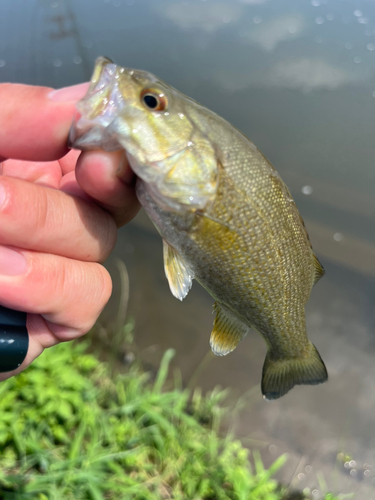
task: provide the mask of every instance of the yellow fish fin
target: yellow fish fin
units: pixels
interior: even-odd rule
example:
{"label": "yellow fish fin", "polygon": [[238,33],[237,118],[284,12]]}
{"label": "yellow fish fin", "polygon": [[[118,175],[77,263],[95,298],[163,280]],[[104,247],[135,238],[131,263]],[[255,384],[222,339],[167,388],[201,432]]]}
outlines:
{"label": "yellow fish fin", "polygon": [[188,293],[192,285],[192,281],[194,277],[194,273],[190,267],[181,257],[176,250],[163,239],[164,268],[171,292],[175,297],[182,301]]}
{"label": "yellow fish fin", "polygon": [[249,328],[226,307],[215,302],[214,307],[214,311],[216,315],[214,322],[214,327],[210,339],[210,346],[215,355],[223,356],[234,350],[238,344],[248,332]]}
{"label": "yellow fish fin", "polygon": [[317,350],[311,342],[306,353],[306,354],[297,358],[272,359],[272,354],[268,351],[263,367],[262,382],[261,387],[264,398],[268,400],[277,399],[285,394],[296,385],[314,385],[322,383],[326,381],[328,377],[326,368]]}
{"label": "yellow fish fin", "polygon": [[322,265],[319,261],[315,254],[313,254],[314,260],[315,273],[314,280],[314,285],[318,282],[320,278],[324,276],[325,272],[325,271]]}

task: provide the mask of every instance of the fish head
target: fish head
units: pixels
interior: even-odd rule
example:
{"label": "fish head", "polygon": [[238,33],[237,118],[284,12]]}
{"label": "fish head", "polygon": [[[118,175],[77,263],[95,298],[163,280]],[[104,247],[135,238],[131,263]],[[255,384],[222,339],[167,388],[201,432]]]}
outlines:
{"label": "fish head", "polygon": [[217,160],[214,148],[188,116],[189,100],[185,96],[163,82],[149,72],[124,68],[118,66],[108,59],[102,57],[97,60],[89,88],[85,97],[77,103],[77,110],[69,135],[69,145],[74,148],[83,150],[102,149],[109,151],[124,149],[134,173],[147,183],[153,196],[167,208],[178,210],[203,208],[216,193],[218,178]]}

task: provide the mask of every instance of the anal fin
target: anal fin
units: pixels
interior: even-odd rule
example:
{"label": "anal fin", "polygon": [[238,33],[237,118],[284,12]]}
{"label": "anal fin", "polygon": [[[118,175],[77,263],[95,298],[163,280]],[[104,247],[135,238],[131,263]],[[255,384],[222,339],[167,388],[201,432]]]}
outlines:
{"label": "anal fin", "polygon": [[216,315],[214,322],[214,327],[210,339],[210,346],[215,355],[223,356],[234,350],[238,344],[244,337],[250,328],[246,325],[232,313],[229,309],[224,306],[217,303],[214,304],[214,311]]}
{"label": "anal fin", "polygon": [[188,293],[192,285],[192,281],[194,277],[194,273],[190,267],[181,257],[176,250],[163,239],[163,245],[164,267],[165,273],[168,280],[171,293],[177,298],[182,301]]}
{"label": "anal fin", "polygon": [[264,398],[268,400],[272,400],[277,399],[285,394],[296,385],[316,385],[325,382],[328,378],[326,367],[314,345],[311,342],[307,347],[305,354],[298,357],[273,359],[272,353],[268,352],[263,367],[262,382],[261,387]]}

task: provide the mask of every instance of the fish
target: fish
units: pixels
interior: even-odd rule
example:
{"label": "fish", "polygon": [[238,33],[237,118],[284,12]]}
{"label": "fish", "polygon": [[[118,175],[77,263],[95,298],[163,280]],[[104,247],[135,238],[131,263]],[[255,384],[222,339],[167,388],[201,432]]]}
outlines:
{"label": "fish", "polygon": [[275,400],[284,395],[296,385],[315,385],[325,382],[328,377],[325,365],[306,332],[305,307],[313,287],[324,274],[324,269],[314,253],[303,220],[287,187],[274,167],[249,139],[224,119],[146,71],[119,67],[108,58],[100,57],[96,62],[89,89],[85,97],[79,102],[69,135],[69,146],[79,150],[102,149],[109,151],[124,149],[131,167],[137,177],[136,188],[137,197],[162,237],[164,268],[172,294],[180,300],[187,296],[195,278],[214,298],[215,317],[210,339],[211,350],[220,357],[232,352],[251,329],[257,330],[266,342],[267,352],[262,371],[261,391],[266,400]]}

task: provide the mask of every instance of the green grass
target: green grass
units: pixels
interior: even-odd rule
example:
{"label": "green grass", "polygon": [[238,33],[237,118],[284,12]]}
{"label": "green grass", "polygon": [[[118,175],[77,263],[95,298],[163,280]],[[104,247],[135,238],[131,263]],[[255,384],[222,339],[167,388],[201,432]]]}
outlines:
{"label": "green grass", "polygon": [[[188,500],[278,500],[286,498],[283,490],[272,477],[285,461],[285,457],[281,457],[266,471],[257,452],[252,454],[231,436],[220,436],[220,427],[225,411],[221,405],[225,392],[215,391],[203,397],[198,389],[192,394],[179,388],[178,380],[171,391],[164,388],[173,351],[166,351],[154,382],[136,363],[126,374],[110,376],[110,367],[86,351],[87,344],[67,343],[48,350],[26,371],[0,385],[0,500],[18,499],[55,500],[70,499],[163,500],[167,499]],[[327,493],[326,500],[338,500]]]}

